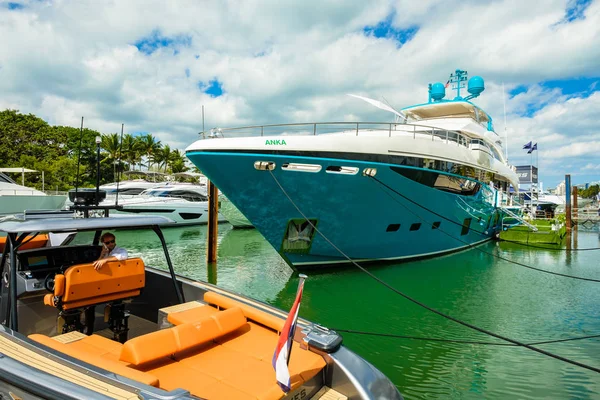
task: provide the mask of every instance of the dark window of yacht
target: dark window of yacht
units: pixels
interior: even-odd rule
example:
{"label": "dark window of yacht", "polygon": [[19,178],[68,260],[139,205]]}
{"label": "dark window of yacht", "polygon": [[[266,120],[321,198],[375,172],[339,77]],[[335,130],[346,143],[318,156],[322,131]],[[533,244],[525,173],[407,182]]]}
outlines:
{"label": "dark window of yacht", "polygon": [[469,231],[472,218],[466,218],[463,222],[461,233],[461,237],[463,235],[466,235]]}
{"label": "dark window of yacht", "polygon": [[436,221],[438,222],[434,222],[432,225],[432,229],[438,229],[441,223],[440,221]]}
{"label": "dark window of yacht", "polygon": [[386,232],[393,232],[398,231],[401,225],[402,224],[391,224],[387,226]]}
{"label": "dark window of yacht", "polygon": [[420,229],[421,225],[421,223],[413,223],[410,228],[410,231],[416,231]]}
{"label": "dark window of yacht", "polygon": [[[395,172],[424,185],[448,192],[468,196],[474,196],[480,189],[480,184],[473,180],[454,175],[442,174],[432,170],[415,169],[409,168],[389,167]],[[470,175],[473,173],[466,167],[462,167],[455,165],[453,174]]]}
{"label": "dark window of yacht", "polygon": [[[119,189],[118,192],[119,194],[130,195],[138,195],[144,191],[146,189],[140,188],[128,188],[126,189]],[[116,189],[115,189],[110,192],[115,193],[116,193]]]}
{"label": "dark window of yacht", "polygon": [[175,190],[175,191],[170,192],[170,195],[167,191],[167,196],[165,197],[173,197],[185,199],[185,200],[195,202],[207,201],[207,197],[194,191],[179,190]]}

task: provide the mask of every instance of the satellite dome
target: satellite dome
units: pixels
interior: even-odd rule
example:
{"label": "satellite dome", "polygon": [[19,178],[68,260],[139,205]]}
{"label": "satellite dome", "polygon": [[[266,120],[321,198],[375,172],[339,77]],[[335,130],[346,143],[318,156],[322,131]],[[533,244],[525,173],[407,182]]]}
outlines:
{"label": "satellite dome", "polygon": [[437,82],[432,85],[431,90],[431,97],[436,101],[442,100],[445,96],[445,87],[442,83],[438,82]]}
{"label": "satellite dome", "polygon": [[482,93],[485,89],[484,82],[483,78],[479,76],[474,76],[468,80],[468,91],[471,95],[476,96],[477,96]]}

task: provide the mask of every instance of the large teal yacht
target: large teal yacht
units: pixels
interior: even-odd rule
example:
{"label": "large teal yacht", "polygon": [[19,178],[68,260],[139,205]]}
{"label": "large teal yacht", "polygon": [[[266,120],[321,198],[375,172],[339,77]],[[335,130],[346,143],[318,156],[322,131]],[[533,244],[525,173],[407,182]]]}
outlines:
{"label": "large teal yacht", "polygon": [[[489,240],[501,229],[502,206],[511,185],[516,189],[518,181],[514,168],[507,163],[500,136],[494,131],[491,117],[471,101],[485,91],[484,80],[477,75],[467,81],[467,71],[456,70],[446,83],[429,84],[429,102],[396,110],[375,100],[362,98],[395,114],[394,121],[382,123],[366,122],[287,124],[214,129],[186,149],[186,155],[241,211],[290,265],[298,269],[330,266],[347,263],[351,260],[364,262],[391,261],[443,254]],[[457,91],[454,98],[446,99],[446,88],[450,86]]]}

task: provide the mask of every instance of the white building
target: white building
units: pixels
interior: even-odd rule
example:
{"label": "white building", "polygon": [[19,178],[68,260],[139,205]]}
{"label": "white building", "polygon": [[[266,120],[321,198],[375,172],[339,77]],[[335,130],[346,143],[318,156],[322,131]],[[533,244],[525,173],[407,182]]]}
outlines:
{"label": "white building", "polygon": [[557,195],[565,195],[566,193],[566,185],[564,180],[557,185],[555,193]]}

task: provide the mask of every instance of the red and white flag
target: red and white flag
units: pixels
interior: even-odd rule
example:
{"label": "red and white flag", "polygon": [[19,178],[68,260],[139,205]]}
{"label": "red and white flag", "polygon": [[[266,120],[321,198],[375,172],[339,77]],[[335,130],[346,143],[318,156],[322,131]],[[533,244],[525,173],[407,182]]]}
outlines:
{"label": "red and white flag", "polygon": [[286,393],[291,390],[291,384],[290,373],[288,367],[289,360],[291,352],[293,339],[297,321],[300,304],[302,297],[304,282],[306,275],[301,274],[296,297],[285,323],[277,344],[273,357],[272,362],[275,372],[277,381],[282,390]]}

